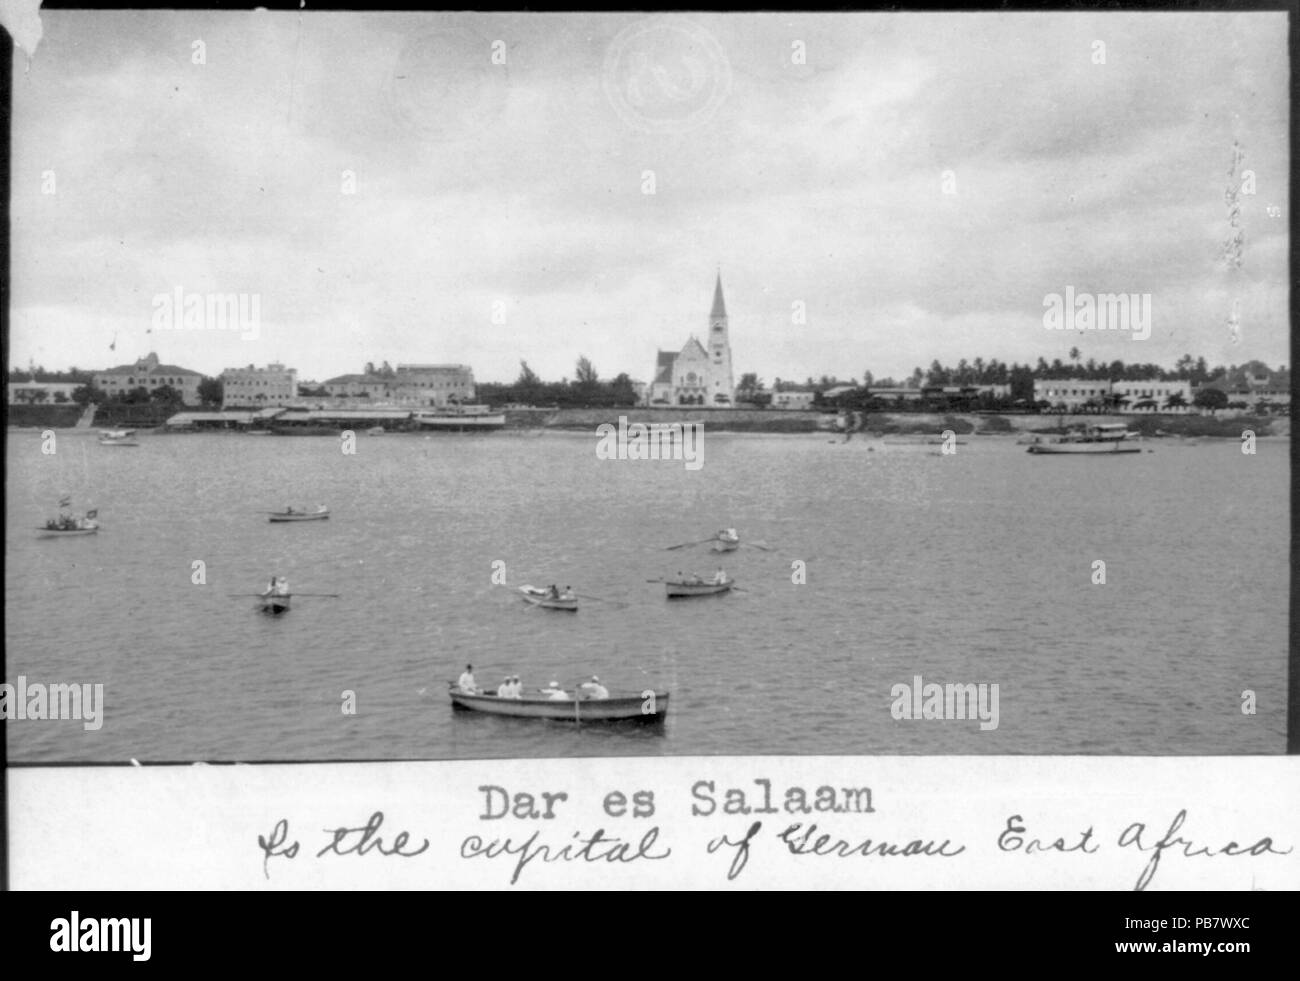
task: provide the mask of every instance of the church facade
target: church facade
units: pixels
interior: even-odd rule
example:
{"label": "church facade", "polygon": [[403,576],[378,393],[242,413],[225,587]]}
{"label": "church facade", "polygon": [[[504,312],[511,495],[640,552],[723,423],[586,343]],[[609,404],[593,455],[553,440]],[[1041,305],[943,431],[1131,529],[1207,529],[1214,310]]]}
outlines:
{"label": "church facade", "polygon": [[653,380],[646,394],[649,405],[690,405],[714,407],[733,407],[735,397],[728,321],[719,274],[715,284],[715,291],[709,321],[707,347],[692,334],[680,352],[659,351]]}

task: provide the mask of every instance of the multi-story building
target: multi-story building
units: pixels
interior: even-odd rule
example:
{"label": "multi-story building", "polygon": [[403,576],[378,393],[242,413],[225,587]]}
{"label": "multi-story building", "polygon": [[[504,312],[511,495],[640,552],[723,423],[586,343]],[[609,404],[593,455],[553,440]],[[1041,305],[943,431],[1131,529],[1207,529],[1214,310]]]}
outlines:
{"label": "multi-story building", "polygon": [[1065,378],[1066,379],[1034,379],[1034,401],[1039,402],[1047,402],[1053,407],[1063,406],[1072,411],[1089,404],[1100,405],[1111,392],[1111,382],[1102,380]]}
{"label": "multi-story building", "polygon": [[473,403],[475,396],[475,389],[472,371],[469,366],[457,364],[399,364],[391,383],[391,398],[398,403],[437,407],[453,404]]}
{"label": "multi-story building", "polygon": [[297,371],[278,363],[273,363],[264,368],[257,368],[251,364],[244,368],[227,368],[221,375],[223,387],[222,409],[235,408],[285,406],[292,404],[298,397]]}
{"label": "multi-story building", "polygon": [[729,334],[729,324],[719,275],[715,284],[715,292],[709,319],[708,348],[692,335],[679,353],[658,351],[654,377],[648,393],[648,402],[653,405],[692,405],[716,407],[732,407],[735,397]]}
{"label": "multi-story building", "polygon": [[82,384],[74,382],[12,382],[8,383],[8,405],[30,404],[63,404],[71,401],[72,394]]}
{"label": "multi-story building", "polygon": [[454,364],[399,364],[393,373],[350,374],[328,379],[322,385],[330,396],[336,398],[365,398],[374,403],[436,407],[474,402],[475,388],[472,370],[468,365]]}
{"label": "multi-story building", "polygon": [[1118,412],[1132,414],[1182,414],[1191,411],[1193,400],[1192,388],[1189,381],[1174,380],[1170,381],[1152,379],[1135,381],[1119,380],[1110,383],[1113,401]]}
{"label": "multi-story building", "polygon": [[169,386],[178,391],[184,404],[195,405],[200,403],[198,388],[203,376],[197,371],[160,363],[157,354],[151,351],[147,356],[138,360],[134,363],[103,370],[95,373],[93,384],[109,396],[124,395],[138,388],[143,388],[151,393],[160,387]]}

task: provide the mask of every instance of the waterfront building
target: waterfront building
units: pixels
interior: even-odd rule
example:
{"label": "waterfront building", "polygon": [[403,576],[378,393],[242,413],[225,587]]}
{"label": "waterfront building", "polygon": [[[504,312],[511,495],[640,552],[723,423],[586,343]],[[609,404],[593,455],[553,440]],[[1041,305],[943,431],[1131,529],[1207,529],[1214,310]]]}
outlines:
{"label": "waterfront building", "polygon": [[222,409],[233,408],[284,406],[292,404],[298,397],[297,371],[278,363],[273,363],[264,368],[257,368],[251,364],[244,368],[226,368],[220,377],[223,385]]}
{"label": "waterfront building", "polygon": [[[1149,379],[1145,380],[1122,380],[1110,382],[1111,392],[1117,412],[1128,414],[1184,414],[1192,410],[1193,396],[1190,381]],[[1175,398],[1175,404],[1170,404],[1170,398]],[[1182,404],[1177,404],[1180,395]]]}
{"label": "waterfront building", "polygon": [[732,407],[735,398],[728,320],[719,274],[715,283],[715,292],[709,318],[707,347],[692,334],[680,352],[658,351],[654,378],[650,386],[649,401],[650,405],[688,405],[718,407]]}
{"label": "waterfront building", "polygon": [[110,396],[126,394],[138,388],[143,388],[151,393],[160,387],[169,386],[178,391],[184,404],[197,405],[200,401],[198,389],[203,377],[199,372],[177,366],[160,363],[156,353],[150,352],[147,356],[129,364],[96,372],[92,384]]}
{"label": "waterfront building", "polygon": [[813,407],[813,403],[816,393],[816,389],[804,386],[800,386],[772,393],[771,408],[787,410],[809,410]]}
{"label": "waterfront building", "polygon": [[473,403],[475,396],[475,389],[472,371],[469,366],[458,364],[398,364],[390,389],[390,398],[396,403],[435,407]]}
{"label": "waterfront building", "polygon": [[71,402],[72,393],[82,385],[76,382],[12,382],[8,383],[8,405],[32,404],[54,405]]}
{"label": "waterfront building", "polygon": [[1048,402],[1052,408],[1063,407],[1071,411],[1077,411],[1087,405],[1102,405],[1107,396],[1111,394],[1111,382],[1091,379],[1065,378],[1061,379],[1034,379],[1034,402]]}

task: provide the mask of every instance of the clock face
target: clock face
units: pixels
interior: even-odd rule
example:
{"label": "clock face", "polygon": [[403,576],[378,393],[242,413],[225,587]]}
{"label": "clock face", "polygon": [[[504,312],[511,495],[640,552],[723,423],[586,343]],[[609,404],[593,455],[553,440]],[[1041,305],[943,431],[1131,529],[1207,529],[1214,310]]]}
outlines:
{"label": "clock face", "polygon": [[687,382],[693,385],[696,381],[697,377],[695,373],[693,372],[687,374]]}

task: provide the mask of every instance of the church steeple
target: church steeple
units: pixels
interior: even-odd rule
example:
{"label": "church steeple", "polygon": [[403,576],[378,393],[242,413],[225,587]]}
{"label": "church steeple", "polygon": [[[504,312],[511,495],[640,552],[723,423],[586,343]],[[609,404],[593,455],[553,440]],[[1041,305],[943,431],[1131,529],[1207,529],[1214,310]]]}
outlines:
{"label": "church steeple", "polygon": [[710,315],[710,320],[726,319],[727,315],[722,290],[719,270],[716,281],[712,309]]}

